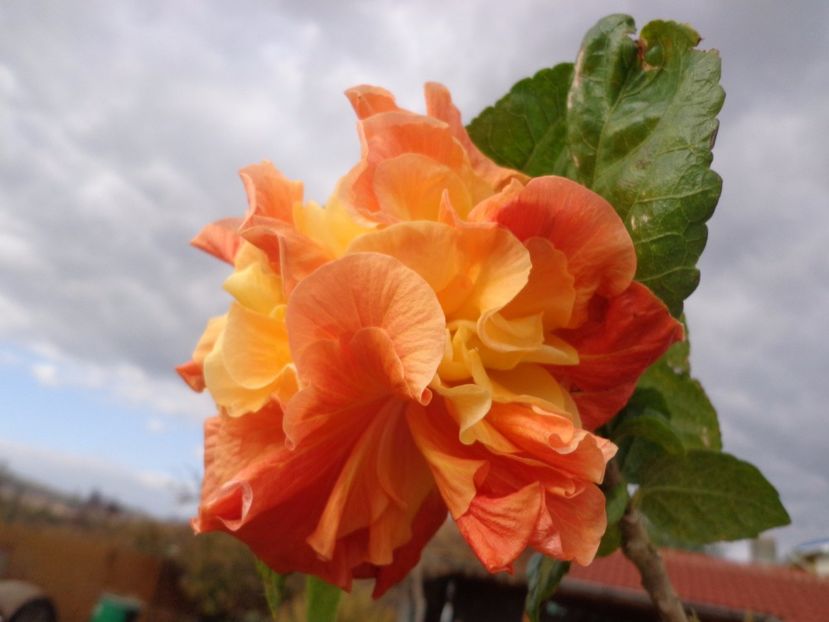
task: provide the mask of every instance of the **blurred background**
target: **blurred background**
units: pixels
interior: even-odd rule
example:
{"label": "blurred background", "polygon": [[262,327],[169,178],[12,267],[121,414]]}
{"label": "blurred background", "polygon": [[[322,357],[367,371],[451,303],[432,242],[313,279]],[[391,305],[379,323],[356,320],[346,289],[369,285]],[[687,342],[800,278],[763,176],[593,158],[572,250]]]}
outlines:
{"label": "blurred background", "polygon": [[[757,465],[779,490],[794,522],[772,533],[779,558],[785,558],[797,544],[829,536],[829,442],[826,321],[829,311],[829,4],[820,1],[789,3],[755,0],[690,2],[552,1],[291,2],[241,0],[234,3],[148,0],[132,3],[5,0],[0,6],[0,455],[4,499],[41,512],[139,513],[155,520],[178,521],[192,515],[201,472],[201,424],[213,411],[209,398],[191,394],[172,369],[187,359],[208,317],[224,312],[229,300],[220,287],[228,267],[188,247],[188,240],[208,221],[241,214],[247,205],[236,171],[245,164],[268,158],[289,177],[305,181],[307,197],[322,202],[359,156],[354,117],[341,91],[360,82],[389,87],[403,106],[422,111],[422,83],[432,79],[448,85],[467,122],[524,76],[562,61],[573,61],[584,33],[601,16],[618,11],[632,14],[640,27],[655,17],[688,22],[703,35],[701,47],[721,50],[726,98],[713,164],[725,183],[701,263],[702,283],[686,305],[692,340],[692,365],[719,411],[726,450]],[[748,559],[748,545],[723,548],[733,558]]]}

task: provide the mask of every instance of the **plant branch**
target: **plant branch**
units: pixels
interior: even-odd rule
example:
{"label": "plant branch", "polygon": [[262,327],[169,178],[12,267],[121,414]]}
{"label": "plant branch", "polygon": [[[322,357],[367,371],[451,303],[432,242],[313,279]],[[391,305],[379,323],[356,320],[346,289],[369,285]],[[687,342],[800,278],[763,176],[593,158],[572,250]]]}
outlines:
{"label": "plant branch", "polygon": [[[659,614],[661,622],[689,622],[681,602],[673,588],[659,552],[650,540],[639,513],[631,500],[627,504],[624,514],[619,523],[621,535],[623,553],[637,568],[640,574],[643,587],[648,593]],[[624,481],[615,458],[608,464],[604,484],[611,489]]]}

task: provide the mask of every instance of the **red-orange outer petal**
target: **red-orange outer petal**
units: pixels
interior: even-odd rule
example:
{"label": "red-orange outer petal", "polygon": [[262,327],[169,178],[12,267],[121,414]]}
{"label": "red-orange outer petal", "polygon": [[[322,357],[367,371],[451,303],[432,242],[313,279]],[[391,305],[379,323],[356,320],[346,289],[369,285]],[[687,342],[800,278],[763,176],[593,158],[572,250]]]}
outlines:
{"label": "red-orange outer petal", "polygon": [[592,305],[591,317],[581,328],[557,333],[579,350],[580,362],[575,366],[551,367],[555,376],[570,392],[578,406],[584,427],[591,430],[607,422],[625,405],[635,388],[639,376],[666,351],[672,343],[682,340],[684,333],[682,325],[672,317],[663,303],[644,285],[634,282],[621,294],[608,300],[597,298]]}
{"label": "red-orange outer petal", "polygon": [[566,178],[549,176],[533,179],[508,203],[494,213],[493,218],[523,241],[536,237],[546,238],[567,257],[567,267],[574,280],[576,302],[570,326],[575,327],[584,320],[588,303],[595,293],[609,298],[623,292],[633,279],[636,269],[636,256],[632,241],[623,223],[611,205],[596,193]]}

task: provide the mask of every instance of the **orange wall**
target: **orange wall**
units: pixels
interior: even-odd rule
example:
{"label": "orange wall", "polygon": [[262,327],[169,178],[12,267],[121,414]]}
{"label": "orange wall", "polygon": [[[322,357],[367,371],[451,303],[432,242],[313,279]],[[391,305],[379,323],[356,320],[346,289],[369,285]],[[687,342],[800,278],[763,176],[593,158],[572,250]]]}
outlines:
{"label": "orange wall", "polygon": [[161,569],[161,559],[120,547],[96,535],[80,533],[61,528],[0,523],[0,550],[8,559],[3,577],[26,580],[36,584],[46,591],[56,604],[61,622],[88,622],[93,608],[103,592],[132,597],[149,604],[153,600]]}

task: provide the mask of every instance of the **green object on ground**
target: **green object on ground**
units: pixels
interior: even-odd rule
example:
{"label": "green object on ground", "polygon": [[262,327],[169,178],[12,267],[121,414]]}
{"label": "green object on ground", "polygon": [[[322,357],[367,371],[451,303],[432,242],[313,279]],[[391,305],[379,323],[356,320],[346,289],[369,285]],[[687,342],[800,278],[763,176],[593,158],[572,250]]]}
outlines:
{"label": "green object on ground", "polygon": [[92,614],[90,622],[132,622],[136,620],[142,608],[141,602],[135,599],[109,594],[103,594],[100,598]]}

